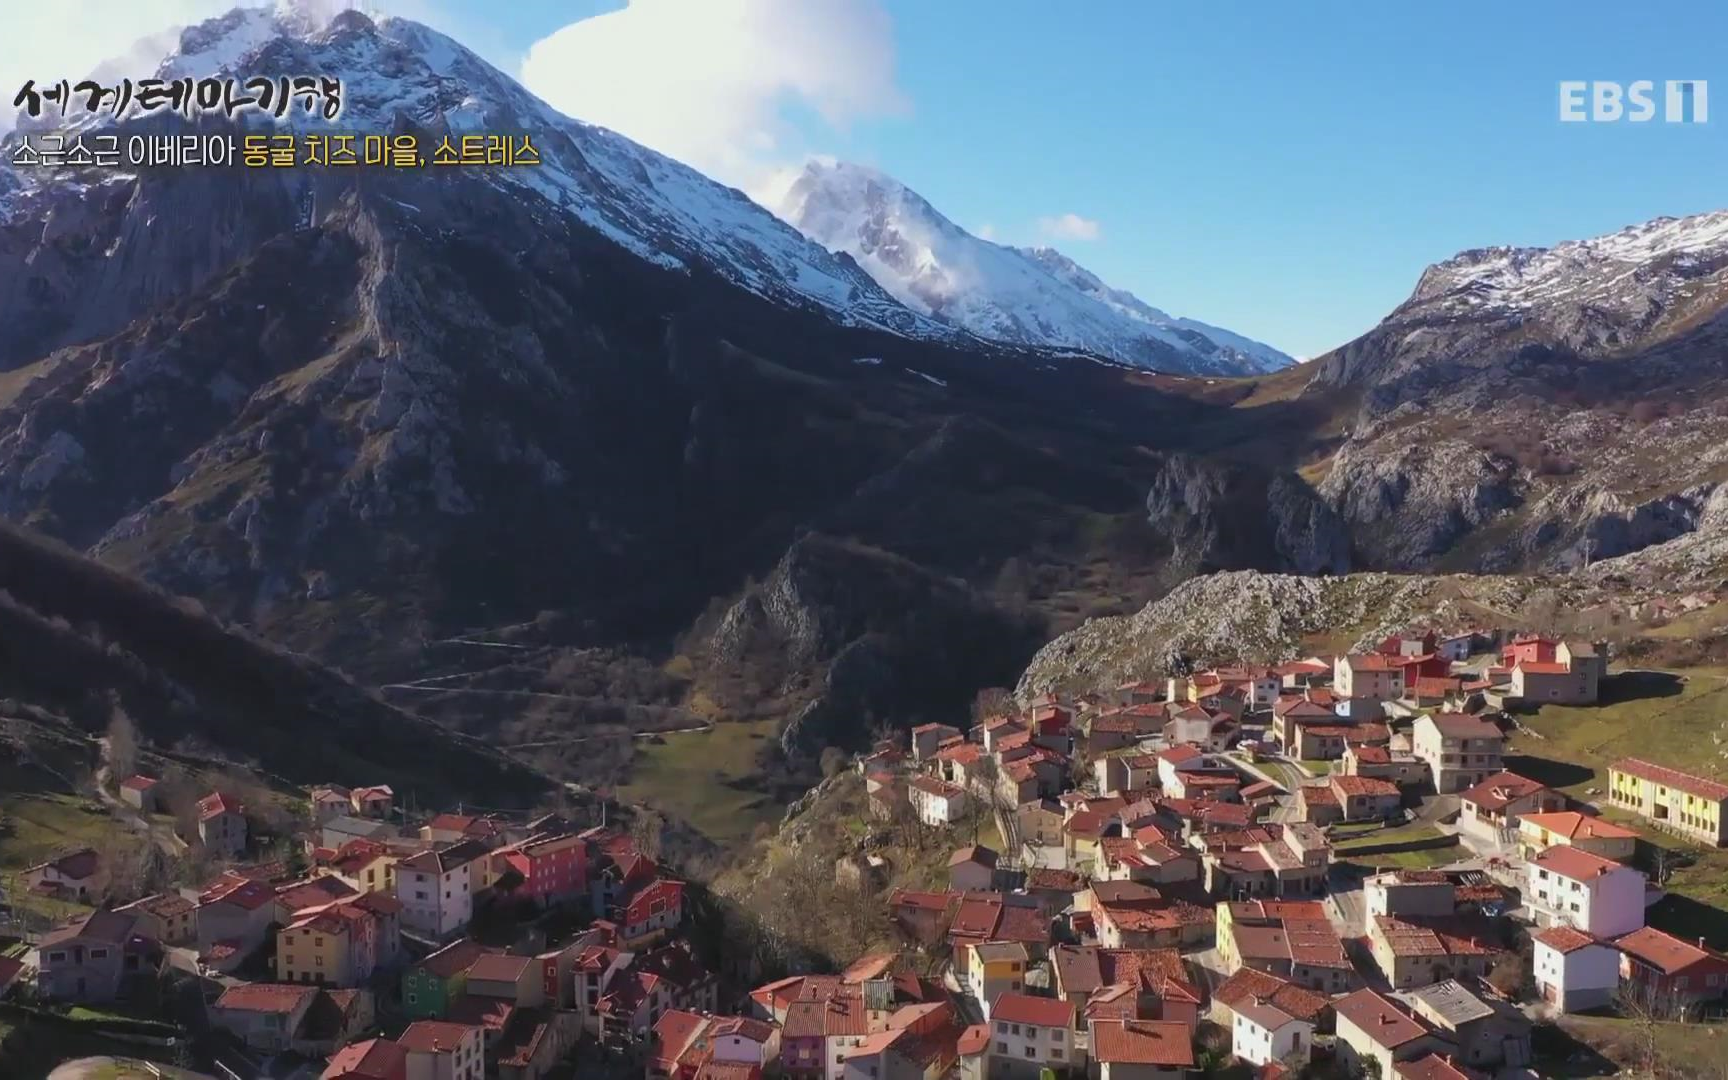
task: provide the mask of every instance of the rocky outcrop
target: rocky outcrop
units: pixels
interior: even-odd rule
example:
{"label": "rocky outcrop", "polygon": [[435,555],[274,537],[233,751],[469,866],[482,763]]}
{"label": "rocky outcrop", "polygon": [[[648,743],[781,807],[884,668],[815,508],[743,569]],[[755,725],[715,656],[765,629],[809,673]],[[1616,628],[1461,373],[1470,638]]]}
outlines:
{"label": "rocky outcrop", "polygon": [[1337,515],[1307,484],[1292,474],[1266,472],[1247,465],[1184,454],[1167,454],[1146,495],[1147,521],[1167,536],[1173,548],[1173,563],[1185,574],[1221,569],[1253,568],[1301,573],[1345,573],[1350,567],[1350,537]]}
{"label": "rocky outcrop", "polygon": [[1471,533],[1520,503],[1515,464],[1458,442],[1406,442],[1391,432],[1370,443],[1351,443],[1337,454],[1319,490],[1347,525],[1364,565],[1409,571],[1429,567]]}
{"label": "rocky outcrop", "polygon": [[1335,643],[1340,637],[1372,639],[1421,621],[1454,617],[1462,600],[1502,609],[1516,606],[1531,586],[1522,579],[1490,577],[1433,577],[1367,573],[1325,578],[1243,572],[1218,573],[1189,580],[1132,616],[1091,620],[1042,648],[1021,677],[1016,692],[1023,699],[1050,689],[1090,690],[1142,679],[1157,679],[1186,670],[1191,663],[1270,662],[1289,658],[1317,648],[1316,637]]}
{"label": "rocky outcrop", "polygon": [[875,724],[905,726],[965,710],[972,688],[1010,683],[1038,643],[1037,626],[1000,610],[963,585],[878,549],[811,533],[795,542],[764,581],[750,589],[721,616],[706,645],[709,664],[778,671],[784,689],[808,686],[804,702],[782,729],[782,745],[789,754],[810,754],[826,745],[861,746]]}

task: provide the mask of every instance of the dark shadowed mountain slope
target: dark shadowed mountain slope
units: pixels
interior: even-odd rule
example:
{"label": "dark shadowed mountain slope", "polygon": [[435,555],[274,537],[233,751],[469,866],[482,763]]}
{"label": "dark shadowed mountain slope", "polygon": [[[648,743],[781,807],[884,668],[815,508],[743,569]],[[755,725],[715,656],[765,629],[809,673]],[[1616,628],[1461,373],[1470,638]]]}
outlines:
{"label": "dark shadowed mountain slope", "polygon": [[52,543],[0,524],[0,698],[66,717],[93,734],[103,732],[116,706],[126,711],[144,736],[165,747],[188,742],[237,762],[260,762],[273,773],[295,782],[392,783],[401,794],[437,804],[459,797],[495,806],[531,803],[548,789],[544,778],[504,759],[488,746],[392,708],[344,678],[308,659],[221,624],[194,601],[171,597]]}

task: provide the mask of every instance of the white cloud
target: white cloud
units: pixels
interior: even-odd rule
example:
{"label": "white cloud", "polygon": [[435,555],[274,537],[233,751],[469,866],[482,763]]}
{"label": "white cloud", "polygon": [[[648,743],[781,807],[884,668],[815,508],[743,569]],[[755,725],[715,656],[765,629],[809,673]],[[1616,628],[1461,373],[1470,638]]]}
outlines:
{"label": "white cloud", "polygon": [[530,46],[521,66],[521,79],[530,90],[571,116],[605,126],[746,190],[758,189],[807,152],[785,112],[790,105],[810,110],[832,129],[840,129],[858,119],[902,112],[908,103],[895,81],[892,26],[877,0],[631,0],[626,8],[572,23]]}
{"label": "white cloud", "polygon": [[[0,132],[10,131],[16,117],[11,102],[27,79],[43,84],[64,79],[74,82],[94,74],[102,78],[142,78],[154,73],[161,60],[177,48],[181,31],[186,27],[224,14],[238,6],[263,6],[267,0],[153,0],[141,4],[131,0],[80,0],[74,13],[67,4],[21,3],[6,6],[0,38]],[[495,61],[501,51],[488,27],[471,25],[474,20],[456,18],[435,0],[392,0],[390,14],[413,19],[441,28]],[[347,0],[284,0],[324,20],[354,5]]]}
{"label": "white cloud", "polygon": [[101,68],[104,75],[140,77],[154,71],[157,63],[176,45],[180,28],[233,9],[236,0],[160,0],[144,4],[122,0],[84,0],[77,5],[21,3],[7,6],[0,42],[0,130],[9,130],[14,121],[13,98],[28,79],[47,84],[64,79],[76,82]]}
{"label": "white cloud", "polygon": [[989,241],[994,241],[997,237],[997,230],[993,223],[983,223],[975,231],[975,235],[984,240]]}
{"label": "white cloud", "polygon": [[1098,221],[1070,212],[1056,216],[1040,218],[1037,223],[1040,232],[1049,238],[1070,240],[1089,241],[1098,239],[1101,234],[1101,228]]}

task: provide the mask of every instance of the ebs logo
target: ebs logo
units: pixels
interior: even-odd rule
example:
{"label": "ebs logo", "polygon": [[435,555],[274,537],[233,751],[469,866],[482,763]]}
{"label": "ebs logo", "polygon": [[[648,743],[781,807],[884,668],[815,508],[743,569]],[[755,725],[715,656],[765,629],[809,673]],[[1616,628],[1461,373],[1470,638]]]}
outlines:
{"label": "ebs logo", "polygon": [[[1564,122],[1649,122],[1657,116],[1656,83],[1650,80],[1639,80],[1629,84],[1599,80],[1595,81],[1563,81],[1559,83],[1560,120]],[[1707,82],[1703,80],[1671,80],[1664,83],[1662,119],[1668,123],[1708,124],[1708,99]]]}

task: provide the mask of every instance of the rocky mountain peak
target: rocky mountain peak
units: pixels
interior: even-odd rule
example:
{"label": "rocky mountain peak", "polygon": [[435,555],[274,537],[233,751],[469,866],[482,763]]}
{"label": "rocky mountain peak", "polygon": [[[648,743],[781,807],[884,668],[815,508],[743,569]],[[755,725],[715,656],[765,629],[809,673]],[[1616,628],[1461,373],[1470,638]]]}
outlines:
{"label": "rocky mountain peak", "polygon": [[1051,248],[1016,248],[989,242],[962,229],[917,192],[877,169],[825,159],[810,162],[777,205],[776,212],[822,246],[849,255],[887,290],[911,308],[955,328],[989,340],[1049,349],[1078,350],[1121,362],[1168,371],[1239,374],[1273,371],[1292,362],[1285,354],[1248,338],[1193,320],[1172,317],[1126,291],[1113,288],[1067,256]]}

